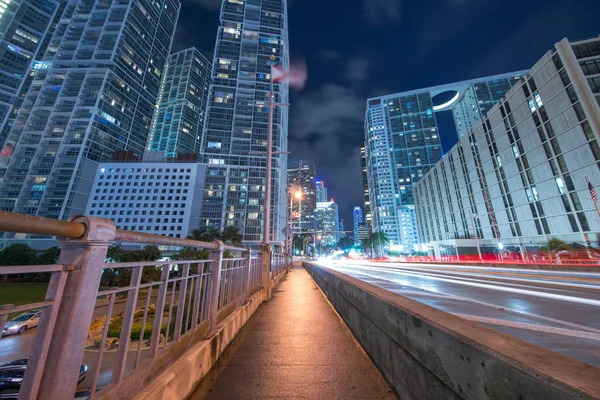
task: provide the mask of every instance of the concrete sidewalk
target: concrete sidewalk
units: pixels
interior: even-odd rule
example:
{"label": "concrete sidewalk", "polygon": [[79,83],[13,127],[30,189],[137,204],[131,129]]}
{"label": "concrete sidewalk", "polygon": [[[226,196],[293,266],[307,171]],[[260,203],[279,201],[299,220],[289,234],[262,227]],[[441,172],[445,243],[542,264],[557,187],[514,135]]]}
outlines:
{"label": "concrete sidewalk", "polygon": [[396,398],[385,381],[306,271],[301,267],[294,267],[276,290],[271,301],[264,304],[242,330],[232,345],[190,398],[191,400],[212,399],[390,399]]}

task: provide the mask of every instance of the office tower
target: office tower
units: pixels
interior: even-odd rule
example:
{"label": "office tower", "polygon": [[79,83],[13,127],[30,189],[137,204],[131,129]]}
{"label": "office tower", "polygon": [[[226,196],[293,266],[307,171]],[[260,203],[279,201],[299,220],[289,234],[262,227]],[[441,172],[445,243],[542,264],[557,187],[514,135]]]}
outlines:
{"label": "office tower", "polygon": [[300,233],[304,232],[309,233],[314,232],[316,226],[315,224],[314,213],[316,206],[316,198],[315,177],[316,175],[314,163],[303,163],[301,160],[297,168],[287,169],[288,179],[288,183],[290,188],[298,189],[301,193],[301,199],[295,198],[295,193],[290,193],[293,197],[294,208],[293,212],[299,212],[299,218],[294,220],[294,233]]}
{"label": "office tower", "polygon": [[[169,163],[163,162],[142,162],[138,163],[116,162],[100,163],[95,174],[94,185],[84,214],[113,220],[117,228],[180,238],[186,238],[198,225],[204,189],[204,179],[207,166],[199,163]],[[110,188],[107,193],[104,192],[106,188]]]}
{"label": "office tower", "polygon": [[164,151],[166,158],[175,158],[179,154],[199,154],[202,133],[203,129],[211,79],[211,63],[195,48],[189,48],[170,55],[161,89],[153,130],[153,135],[148,149],[152,151]]}
{"label": "office tower", "polygon": [[363,222],[363,215],[362,210],[360,206],[355,206],[353,212],[353,232],[355,245],[359,245],[359,235],[358,233],[360,224],[364,223]]}
{"label": "office tower", "polygon": [[485,253],[502,248],[515,252],[525,253],[543,246],[554,237],[569,243],[589,244],[596,241],[600,228],[599,217],[585,177],[596,187],[600,186],[600,76],[600,37],[571,43],[566,38],[556,44],[555,49],[547,53],[531,68],[531,72],[514,86],[500,103],[491,108],[486,117],[460,139],[458,144],[415,185],[415,200],[420,236],[437,255],[476,254],[477,240]]}
{"label": "office tower", "polygon": [[371,224],[372,217],[371,212],[370,201],[368,180],[367,161],[367,150],[364,141],[361,145],[360,153],[361,155],[361,165],[362,181],[364,201],[363,200],[364,214],[364,221],[369,227]]}
{"label": "office tower", "polygon": [[[235,1],[223,0],[213,62],[213,79],[202,144],[202,159],[211,166],[207,172],[205,200],[203,207],[200,228],[204,230],[234,226],[243,231],[245,243],[256,246],[264,239],[264,202],[266,179],[266,158],[269,108],[270,76],[272,64],[286,69],[289,63],[287,0],[261,0]],[[283,243],[286,222],[287,154],[281,153],[274,155],[272,165],[271,240]],[[275,107],[273,111],[273,152],[283,152],[287,151],[288,119],[288,107]],[[273,88],[275,103],[288,103],[288,84],[274,84]],[[227,167],[230,174],[225,174]]]}
{"label": "office tower", "polygon": [[339,211],[338,206],[335,202],[331,201],[329,202],[317,202],[317,205],[315,213],[315,217],[317,221],[317,233],[321,238],[320,242],[322,247],[335,247],[339,241],[340,237],[339,224]]}
{"label": "office tower", "polygon": [[0,209],[26,214],[62,219],[85,211],[98,163],[111,160],[116,151],[128,152],[140,158],[146,146],[162,78],[170,48],[180,7],[179,0],[121,0],[117,2],[69,0],[42,59],[41,67],[36,74],[6,142],[15,146],[13,157],[0,159],[8,166],[0,188]]}
{"label": "office tower", "polygon": [[339,223],[339,239],[344,238],[347,236],[345,230],[345,228],[344,219],[340,218]]}
{"label": "office tower", "polygon": [[358,245],[360,245],[366,240],[370,239],[371,235],[371,231],[370,227],[365,223],[361,223],[363,224],[359,224],[358,231]]}
{"label": "office tower", "polygon": [[[392,250],[411,252],[419,242],[415,214],[412,187],[441,157],[442,151],[440,137],[435,114],[440,112],[454,110],[456,128],[459,135],[463,130],[464,126],[481,117],[481,110],[464,116],[456,107],[468,103],[470,108],[477,107],[470,97],[472,92],[485,92],[476,88],[484,88],[489,93],[491,87],[496,94],[509,89],[526,71],[513,73],[389,95],[368,100],[365,120],[366,162],[373,230],[387,233]],[[500,98],[487,96],[483,104],[487,107],[489,102]]]}
{"label": "office tower", "polygon": [[[0,2],[0,65],[0,77],[2,81],[0,88],[0,150],[4,147],[9,128],[12,124],[24,96],[31,82],[34,71],[29,71],[30,67],[37,67],[35,62],[43,52],[47,44],[47,40],[53,29],[53,23],[59,18],[64,4],[64,0],[40,0],[34,1],[18,0]],[[10,147],[4,150],[4,154],[10,154],[14,148]]]}
{"label": "office tower", "polygon": [[316,201],[319,202],[327,202],[328,200],[327,188],[324,185],[324,181],[317,181],[315,182],[316,196]]}

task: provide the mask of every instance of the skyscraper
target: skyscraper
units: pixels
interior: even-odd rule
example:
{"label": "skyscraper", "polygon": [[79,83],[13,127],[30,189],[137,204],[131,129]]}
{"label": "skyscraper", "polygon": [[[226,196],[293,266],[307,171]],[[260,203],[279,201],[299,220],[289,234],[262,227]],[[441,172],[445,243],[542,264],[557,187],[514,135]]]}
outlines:
{"label": "skyscraper", "polygon": [[360,149],[361,159],[362,184],[363,188],[363,194],[364,198],[363,202],[364,210],[364,223],[370,227],[372,218],[370,202],[367,163],[367,150],[364,142],[363,142]]}
{"label": "skyscraper", "polygon": [[316,228],[314,216],[314,212],[316,208],[315,167],[313,163],[306,163],[300,162],[298,168],[287,169],[289,187],[296,187],[302,194],[301,199],[292,199],[295,204],[294,211],[300,212],[300,217],[294,221],[294,232],[313,232]]}
{"label": "skyscraper", "polygon": [[[266,150],[268,127],[270,81],[271,65],[287,67],[289,63],[287,0],[249,0],[245,2],[223,0],[213,62],[213,79],[202,145],[202,160],[210,165],[206,179],[206,190],[199,229],[221,228],[234,225],[242,231],[247,244],[257,245],[263,241],[264,202],[266,179]],[[283,242],[286,222],[287,154],[280,153],[273,156],[271,220],[271,241]],[[278,107],[273,110],[273,151],[282,152],[287,151],[288,113],[287,107]],[[275,103],[288,103],[288,84],[274,84],[273,88]]]}
{"label": "skyscraper", "polygon": [[[34,74],[29,68],[33,65],[34,69],[38,67],[34,62],[40,56],[47,44],[47,37],[52,31],[54,19],[59,17],[65,0],[41,0],[37,1],[17,0],[0,2],[0,7],[2,11],[0,18],[0,63],[2,67],[0,71],[1,82],[0,89],[0,150],[4,147],[7,134],[9,129],[2,129],[7,123],[11,125],[22,100],[22,96],[26,92]],[[12,151],[12,147],[4,152],[7,154]]]}
{"label": "skyscraper", "polygon": [[189,48],[170,55],[159,98],[158,109],[155,118],[152,138],[149,144],[149,151],[164,151],[166,158],[174,158],[179,154],[200,154],[200,146],[211,80],[211,63],[195,48]]}
{"label": "skyscraper", "polygon": [[332,247],[336,246],[340,239],[339,218],[339,211],[338,206],[335,202],[331,201],[329,202],[318,202],[315,214],[317,222],[317,232],[321,237],[321,245],[324,247]]}
{"label": "skyscraper", "polygon": [[315,182],[316,194],[316,201],[319,202],[327,202],[328,200],[328,196],[327,189],[324,184],[324,181],[317,181]]}
{"label": "skyscraper", "polygon": [[531,72],[509,90],[502,101],[492,107],[484,118],[462,137],[458,144],[415,185],[415,200],[420,233],[424,243],[428,243],[437,255],[477,254],[476,245],[485,253],[504,249],[525,255],[546,245],[550,239],[557,238],[567,243],[578,243],[588,246],[596,241],[600,229],[599,217],[586,178],[596,187],[600,186],[600,70],[600,37],[574,42],[564,39],[548,52],[531,68]]}
{"label": "skyscraper", "polygon": [[[7,168],[0,189],[0,209],[26,214],[62,219],[84,212],[92,186],[97,163],[110,160],[116,151],[127,151],[140,158],[147,144],[156,103],[180,8],[179,0],[122,0],[117,2],[68,0],[62,15],[7,139],[7,144],[16,146],[13,156],[0,160]],[[107,194],[117,188],[105,188]]]}
{"label": "skyscraper", "polygon": [[360,224],[364,223],[363,222],[363,214],[362,210],[360,206],[355,206],[353,212],[353,232],[355,245],[359,245],[359,237],[358,233]]}
{"label": "skyscraper", "polygon": [[[482,112],[489,107],[489,103],[500,99],[527,71],[513,73],[379,97],[368,100],[365,119],[365,133],[368,181],[373,230],[385,232],[390,240],[390,245],[402,251],[412,251],[419,242],[416,222],[412,187],[442,156],[441,140],[435,116],[438,112],[454,110],[456,129],[459,136],[464,132],[465,128],[481,118]],[[454,108],[458,106],[465,110],[472,110],[474,106],[476,111],[468,114]],[[477,110],[479,98],[483,101],[484,108]],[[471,99],[471,94],[480,93],[476,100]],[[451,95],[449,100],[443,97],[449,94]],[[485,93],[491,94],[484,98]]]}

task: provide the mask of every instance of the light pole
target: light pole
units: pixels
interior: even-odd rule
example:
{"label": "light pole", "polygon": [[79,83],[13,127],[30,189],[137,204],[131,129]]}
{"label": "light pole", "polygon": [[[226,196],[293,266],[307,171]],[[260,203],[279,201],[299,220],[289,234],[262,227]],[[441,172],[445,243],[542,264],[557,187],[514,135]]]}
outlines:
{"label": "light pole", "polygon": [[476,214],[471,214],[471,220],[474,236],[476,243],[478,253],[480,261],[482,260],[482,255],[481,253],[479,241],[477,233],[474,219],[476,218],[479,219],[479,216]]}
{"label": "light pole", "polygon": [[295,197],[299,203],[302,197],[302,193],[299,189],[295,192],[293,194],[290,187],[290,215],[288,240],[289,252],[290,257],[294,256],[293,255],[294,249],[293,238],[294,240],[293,227],[294,218],[293,205],[293,201]]}

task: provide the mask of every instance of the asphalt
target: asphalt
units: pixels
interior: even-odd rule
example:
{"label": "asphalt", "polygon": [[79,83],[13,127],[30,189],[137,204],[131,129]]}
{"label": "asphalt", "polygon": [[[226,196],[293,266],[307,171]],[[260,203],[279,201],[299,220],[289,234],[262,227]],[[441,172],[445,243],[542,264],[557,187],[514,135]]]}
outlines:
{"label": "asphalt", "polygon": [[272,300],[262,305],[242,330],[231,346],[189,400],[212,399],[392,399],[396,398],[378,371],[306,271],[300,267],[295,267],[275,291]]}
{"label": "asphalt", "polygon": [[451,265],[394,264],[344,260],[339,262],[325,261],[322,265],[393,292],[530,342],[600,368],[600,273],[584,272],[507,269],[484,267],[462,267]]}

